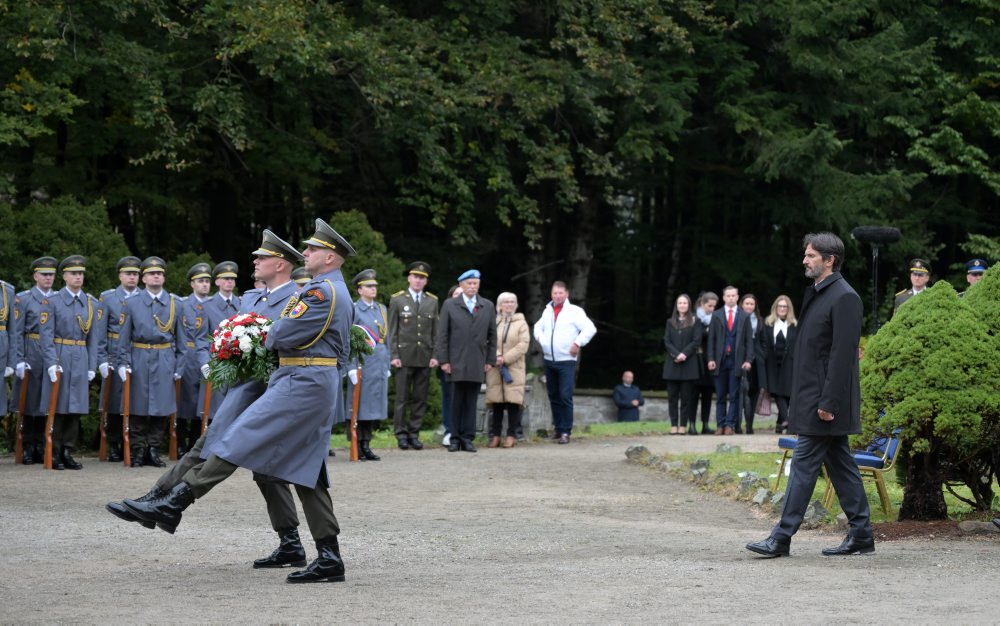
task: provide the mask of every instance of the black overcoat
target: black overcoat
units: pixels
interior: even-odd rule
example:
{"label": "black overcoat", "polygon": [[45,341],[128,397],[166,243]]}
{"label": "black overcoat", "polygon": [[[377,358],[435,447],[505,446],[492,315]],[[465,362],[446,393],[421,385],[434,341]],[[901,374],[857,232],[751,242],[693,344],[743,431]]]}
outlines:
{"label": "black overcoat", "polygon": [[778,352],[775,345],[773,325],[765,325],[763,331],[758,334],[760,338],[764,357],[764,366],[761,373],[760,382],[761,387],[767,389],[771,394],[787,397],[791,396],[792,380],[791,353],[798,331],[796,326],[789,326],[786,332],[785,345],[783,354]]}
{"label": "black overcoat", "polygon": [[[855,434],[861,432],[860,409],[860,388],[858,350],[862,325],[863,304],[860,298],[839,272],[835,272],[821,282],[806,289],[792,356],[793,379],[789,413],[789,431],[803,435],[832,436]],[[821,408],[832,413],[835,420],[828,422],[820,420],[816,411]]]}
{"label": "black overcoat", "polygon": [[438,321],[438,336],[436,348],[436,357],[440,364],[449,363],[451,367],[451,381],[483,383],[485,376],[484,367],[487,363],[495,367],[496,362],[496,314],[494,304],[488,300],[478,296],[472,313],[467,309],[463,295],[455,298],[449,298],[442,304],[440,317]]}
{"label": "black overcoat", "polygon": [[[664,345],[667,351],[667,355],[662,374],[663,380],[690,381],[697,380],[700,376],[697,352],[702,340],[703,324],[696,318],[691,326],[676,328],[667,320],[664,336]],[[679,364],[673,360],[681,353],[686,355],[687,359]]]}

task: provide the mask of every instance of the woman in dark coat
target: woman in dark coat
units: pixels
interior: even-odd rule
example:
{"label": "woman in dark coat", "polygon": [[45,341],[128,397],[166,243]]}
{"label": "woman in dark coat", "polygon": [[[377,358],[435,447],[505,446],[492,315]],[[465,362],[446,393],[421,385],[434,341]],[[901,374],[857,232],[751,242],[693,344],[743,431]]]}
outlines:
{"label": "woman in dark coat", "polygon": [[[668,354],[663,370],[663,378],[667,381],[668,405],[671,427],[670,434],[685,434],[688,425],[695,429],[696,403],[694,391],[694,383],[700,376],[697,355],[701,342],[704,327],[694,315],[692,302],[688,295],[682,293],[676,300],[671,318],[667,321],[664,338],[664,343]],[[678,425],[678,399],[680,403],[680,413]]]}
{"label": "woman in dark coat", "polygon": [[765,321],[765,329],[760,335],[764,356],[764,366],[761,372],[761,387],[769,392],[777,405],[778,413],[776,420],[775,432],[780,434],[788,428],[788,406],[791,393],[792,369],[789,356],[797,331],[797,323],[792,302],[787,295],[779,295],[773,303],[769,314]]}
{"label": "woman in dark coat", "polygon": [[[708,425],[711,414],[712,401],[714,392],[714,378],[707,369],[706,362],[708,331],[712,316],[719,301],[718,295],[709,291],[701,294],[696,304],[695,313],[695,318],[701,326],[701,338],[696,360],[698,366],[699,376],[694,384],[695,392],[695,413],[700,404],[702,425],[701,434],[713,434],[715,429],[710,429]],[[688,435],[697,435],[698,430],[693,419],[687,431]]]}
{"label": "woman in dark coat", "polygon": [[[762,388],[760,380],[764,362],[764,355],[761,340],[761,336],[765,321],[759,313],[757,298],[753,293],[747,293],[740,298],[740,308],[748,315],[751,327],[753,352],[747,359],[752,365],[751,369],[741,382],[746,388],[743,398],[743,413],[746,423],[746,434],[752,435],[756,404]],[[742,430],[738,419],[735,432],[741,434]]]}

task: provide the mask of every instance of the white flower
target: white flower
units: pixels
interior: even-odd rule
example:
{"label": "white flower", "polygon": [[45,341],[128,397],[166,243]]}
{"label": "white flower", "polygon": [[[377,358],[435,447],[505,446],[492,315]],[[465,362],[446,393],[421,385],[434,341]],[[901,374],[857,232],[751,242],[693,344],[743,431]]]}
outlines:
{"label": "white flower", "polygon": [[260,335],[262,331],[260,327],[258,326],[252,326],[247,329],[247,333],[251,336],[256,337]]}
{"label": "white flower", "polygon": [[239,348],[241,352],[249,352],[252,348],[253,344],[251,338],[248,336],[244,336],[239,338]]}
{"label": "white flower", "polygon": [[246,327],[241,326],[237,326],[232,332],[234,337],[241,337],[246,334],[247,330]]}

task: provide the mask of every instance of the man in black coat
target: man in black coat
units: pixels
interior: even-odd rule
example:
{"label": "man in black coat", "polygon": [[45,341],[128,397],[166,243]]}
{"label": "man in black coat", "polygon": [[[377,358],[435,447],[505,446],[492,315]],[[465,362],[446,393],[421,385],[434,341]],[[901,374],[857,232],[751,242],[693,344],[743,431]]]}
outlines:
{"label": "man in black coat", "polygon": [[727,286],[723,291],[724,305],[714,312],[709,326],[707,364],[708,369],[714,377],[717,402],[716,409],[716,435],[733,434],[735,428],[740,421],[740,390],[739,379],[750,370],[755,355],[754,339],[749,315],[738,306],[739,292],[735,286]]}
{"label": "man in black coat", "polygon": [[844,256],[844,243],[831,232],[805,235],[803,264],[806,276],[814,280],[814,284],[806,289],[798,331],[792,355],[794,369],[788,431],[800,434],[793,458],[781,519],[765,541],[747,544],[747,549],[767,557],[788,556],[791,537],[798,529],[810,500],[821,468],[824,464],[850,525],[848,535],[840,546],[821,551],[828,556],[875,552],[868,501],[857,466],[848,443],[848,435],[860,433],[860,388],[858,354],[863,308],[860,298],[839,272]]}
{"label": "man in black coat", "polygon": [[461,297],[449,298],[442,304],[438,327],[438,338],[436,346],[436,358],[442,370],[449,375],[452,383],[451,425],[452,431],[448,450],[452,452],[462,449],[471,452],[477,452],[472,442],[475,436],[477,398],[486,373],[496,364],[496,313],[493,303],[479,296],[480,272],[474,269],[464,272],[458,279],[462,292]]}

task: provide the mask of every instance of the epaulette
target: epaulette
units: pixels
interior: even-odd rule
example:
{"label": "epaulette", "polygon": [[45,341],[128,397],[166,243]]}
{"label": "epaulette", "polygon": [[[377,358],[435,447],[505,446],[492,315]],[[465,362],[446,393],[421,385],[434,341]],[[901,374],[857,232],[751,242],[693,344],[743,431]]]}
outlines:
{"label": "epaulette", "polygon": [[426,295],[431,298],[435,300],[438,300],[438,298],[435,294],[427,292],[424,292],[424,295]]}
{"label": "epaulette", "polygon": [[896,294],[895,294],[898,298],[898,296],[903,294],[907,292],[908,290],[909,289],[906,289],[902,290]]}
{"label": "epaulette", "polygon": [[25,290],[16,294],[17,297],[26,297],[30,294],[31,290],[29,289],[30,290]]}
{"label": "epaulette", "polygon": [[391,295],[393,296],[390,296],[394,298],[403,294],[406,293],[406,290],[401,290]]}

